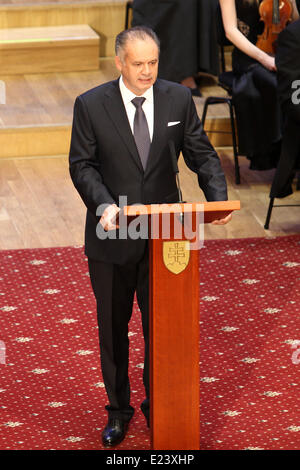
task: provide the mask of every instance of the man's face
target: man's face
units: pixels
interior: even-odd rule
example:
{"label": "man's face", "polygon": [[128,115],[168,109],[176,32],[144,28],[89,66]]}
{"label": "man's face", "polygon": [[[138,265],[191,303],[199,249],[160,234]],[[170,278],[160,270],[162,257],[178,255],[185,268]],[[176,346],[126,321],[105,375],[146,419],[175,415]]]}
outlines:
{"label": "man's face", "polygon": [[123,54],[121,58],[117,56],[115,60],[117,69],[121,72],[125,86],[131,91],[138,96],[141,95],[155,83],[158,72],[158,63],[159,53],[157,45],[150,37],[145,40],[136,39],[127,41]]}

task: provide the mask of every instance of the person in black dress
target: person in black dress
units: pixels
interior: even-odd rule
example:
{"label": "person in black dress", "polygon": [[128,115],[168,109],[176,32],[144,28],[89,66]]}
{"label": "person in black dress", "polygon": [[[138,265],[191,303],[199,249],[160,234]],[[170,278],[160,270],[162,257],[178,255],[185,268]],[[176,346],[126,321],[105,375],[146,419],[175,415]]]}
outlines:
{"label": "person in black dress", "polygon": [[[276,167],[280,155],[282,134],[282,122],[277,92],[277,83],[275,59],[256,47],[257,36],[263,32],[264,24],[260,21],[259,10],[260,0],[219,0],[226,37],[235,45],[232,56],[232,65],[234,74],[233,93],[233,101],[235,106],[237,122],[239,145],[239,154],[247,156],[250,161],[250,169],[264,170]],[[294,14],[295,19],[297,16],[297,11],[293,0]]]}
{"label": "person in black dress", "polygon": [[145,25],[154,30],[158,36],[161,44],[159,68],[159,78],[177,82],[191,88],[193,96],[201,96],[195,80],[200,71],[214,75],[219,75],[219,65],[217,39],[215,24],[215,16],[218,0],[133,0],[133,9],[132,26]]}
{"label": "person in black dress", "polygon": [[[271,188],[270,198],[283,198],[293,193],[292,181],[295,174],[295,170],[300,168],[300,66],[300,18],[286,27],[279,35],[275,60],[277,68],[278,88],[279,101],[281,106],[284,124],[283,132],[282,149],[279,161]],[[299,174],[297,188],[300,189],[299,178]]]}

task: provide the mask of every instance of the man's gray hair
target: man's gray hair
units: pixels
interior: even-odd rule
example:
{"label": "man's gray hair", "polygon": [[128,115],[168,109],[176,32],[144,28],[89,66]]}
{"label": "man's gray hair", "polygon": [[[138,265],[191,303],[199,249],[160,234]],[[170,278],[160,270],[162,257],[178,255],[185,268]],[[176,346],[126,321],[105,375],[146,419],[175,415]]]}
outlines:
{"label": "man's gray hair", "polygon": [[115,42],[115,51],[116,55],[122,59],[124,57],[124,53],[127,42],[139,39],[144,41],[150,38],[155,42],[160,51],[160,42],[155,32],[150,28],[146,26],[136,26],[123,31],[117,35]]}

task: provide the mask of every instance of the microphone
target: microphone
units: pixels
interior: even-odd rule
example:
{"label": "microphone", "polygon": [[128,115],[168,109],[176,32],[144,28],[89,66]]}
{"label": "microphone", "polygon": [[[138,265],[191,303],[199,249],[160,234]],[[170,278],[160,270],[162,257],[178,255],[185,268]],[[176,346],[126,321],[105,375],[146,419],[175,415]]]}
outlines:
{"label": "microphone", "polygon": [[[169,142],[169,146],[171,159],[173,171],[175,175],[176,179],[176,183],[178,192],[179,203],[185,203],[182,199],[182,193],[180,185],[179,175],[179,171],[176,153],[175,146],[174,142],[171,139]],[[182,225],[184,221],[184,217],[182,211],[179,216]]]}

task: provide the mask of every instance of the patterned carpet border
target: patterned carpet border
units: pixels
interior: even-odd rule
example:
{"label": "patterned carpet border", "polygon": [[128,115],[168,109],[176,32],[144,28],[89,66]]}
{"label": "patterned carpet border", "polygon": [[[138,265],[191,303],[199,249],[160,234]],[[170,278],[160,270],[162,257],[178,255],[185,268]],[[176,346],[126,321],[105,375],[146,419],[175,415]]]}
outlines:
{"label": "patterned carpet border", "polygon": [[[200,351],[201,449],[298,449],[300,440],[299,372],[300,362],[300,235],[274,238],[259,238],[205,241],[205,246],[200,252],[201,271],[200,276]],[[101,449],[101,430],[107,420],[103,408],[106,402],[99,362],[99,352],[94,298],[91,290],[86,260],[82,246],[53,248],[8,250],[0,252],[0,408],[0,449]],[[142,381],[143,346],[138,306],[135,301],[130,327],[130,372],[132,392],[132,404],[136,410],[126,438],[120,446],[120,450],[147,450],[150,445],[149,433],[138,405],[144,399]]]}

